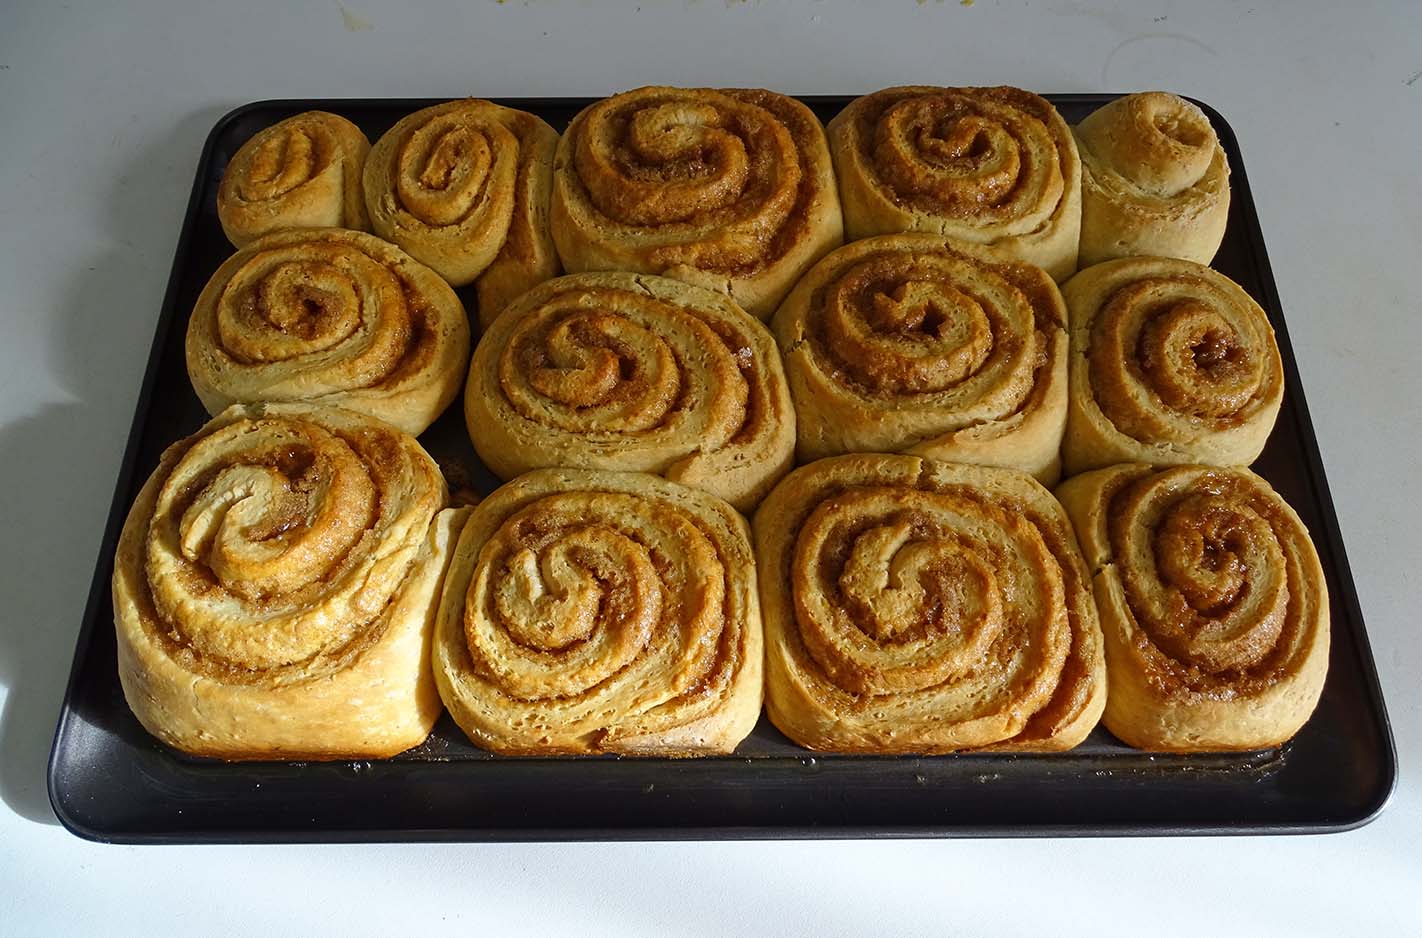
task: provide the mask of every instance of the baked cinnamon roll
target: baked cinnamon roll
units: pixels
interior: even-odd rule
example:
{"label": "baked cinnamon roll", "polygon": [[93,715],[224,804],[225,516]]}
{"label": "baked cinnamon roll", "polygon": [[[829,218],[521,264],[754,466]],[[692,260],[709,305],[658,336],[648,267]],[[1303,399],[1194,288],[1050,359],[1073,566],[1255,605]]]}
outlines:
{"label": "baked cinnamon roll", "polygon": [[1011,87],[957,88],[916,86],[889,88],[854,100],[829,124],[828,133],[844,207],[846,232],[849,239],[910,231],[928,232],[960,240],[998,246],[1015,258],[1042,267],[1060,283],[1076,270],[1081,217],[1081,166],[1072,132],[1051,104],[1037,95]]}
{"label": "baked cinnamon roll", "polygon": [[940,463],[913,456],[864,454],[821,460],[790,473],[765,500],[753,519],[767,650],[767,712],[788,737],[813,749],[841,752],[938,753],[975,749],[1039,751],[1068,749],[1080,743],[1097,723],[1106,697],[1101,635],[1085,566],[1065,514],[1048,492],[1023,472]]}
{"label": "baked cinnamon roll", "polygon": [[594,753],[685,756],[731,752],[758,721],[762,691],[762,638],[753,559],[745,521],[725,503],[704,493],[646,474],[549,468],[529,473],[498,489],[475,508],[456,549],[439,614],[434,653],[436,680],[450,713],[478,747],[511,754]]}
{"label": "baked cinnamon roll", "polygon": [[306,229],[270,234],[233,255],[214,273],[199,298],[189,320],[185,349],[188,372],[197,395],[212,415],[234,403],[300,401],[349,409],[375,417],[412,434],[422,433],[457,395],[469,355],[469,324],[462,305],[445,281],[395,247],[369,234],[334,229]]}
{"label": "baked cinnamon roll", "polygon": [[1220,273],[1186,260],[1141,257],[1113,260],[1084,270],[1063,287],[1070,323],[1070,393],[1063,457],[1067,474],[1131,460],[1161,464],[1200,463],[1247,466],[1259,456],[1274,426],[1284,394],[1283,368],[1274,333],[1263,310],[1243,289]]}
{"label": "baked cinnamon roll", "polygon": [[378,421],[342,409],[259,404],[234,406],[167,450],[128,514],[114,562],[113,592],[120,678],[128,704],[145,728],[164,742],[189,753],[231,759],[341,759],[391,756],[423,741],[441,710],[430,669],[430,636],[448,558],[467,510],[446,508],[448,492],[435,464],[412,437]]}
{"label": "baked cinnamon roll", "polygon": [[1057,479],[1061,439],[1066,418],[1067,346],[1064,304],[1053,280],[1039,268],[1006,257],[997,249],[951,241],[935,235],[910,234],[864,239],[830,253],[805,276],[779,310],[773,324],[784,358],[797,413],[798,455],[804,461],[847,452],[905,451],[950,461],[1018,468],[1049,484]]}
{"label": "baked cinnamon roll", "polygon": [[1094,589],[1105,638],[1109,692],[1103,723],[1120,739],[1140,749],[1176,751],[1259,749],[1277,745],[1295,735],[1314,710],[1326,677],[1329,648],[1329,600],[1319,558],[1302,521],[1263,479],[1246,469],[1199,466],[1160,467],[1128,463],[1079,475],[1060,486],[1057,493],[1074,523],[1089,565],[1096,571]]}
{"label": "baked cinnamon roll", "polygon": [[356,125],[335,114],[309,110],[258,132],[238,149],[224,171],[217,195],[217,216],[228,239],[239,248],[270,232],[294,228],[331,227],[366,230],[370,227],[360,182],[370,143]]}
{"label": "baked cinnamon roll", "polygon": [[512,298],[560,271],[548,227],[548,209],[553,156],[559,135],[537,116],[477,99],[462,99],[426,108],[402,119],[374,144],[364,172],[364,192],[373,230],[440,274],[455,287],[476,282],[479,324],[487,328]]}
{"label": "baked cinnamon roll", "polygon": [[742,510],[749,510],[792,465],[796,419],[775,344],[764,325],[744,312],[728,296],[666,278],[625,273],[590,273],[555,278],[516,300],[477,346],[465,392],[465,416],[472,441],[485,464],[505,480],[534,468],[558,466],[651,472],[714,494]]}
{"label": "baked cinnamon roll", "polygon": [[570,272],[619,270],[664,275],[723,292],[757,318],[767,319],[800,275],[823,254],[843,242],[843,227],[835,181],[822,125],[806,106],[787,96],[756,89],[690,89],[647,87],[619,94],[592,105],[574,118],[558,146],[552,203],[553,233],[563,265]]}
{"label": "baked cinnamon roll", "polygon": [[1230,197],[1228,159],[1208,118],[1196,105],[1167,92],[1145,92],[1116,99],[1091,114],[1074,129],[1082,163],[1082,227],[1079,263],[1084,267],[1117,257],[1142,255],[1174,257],[1206,264],[1214,258],[1226,230]]}

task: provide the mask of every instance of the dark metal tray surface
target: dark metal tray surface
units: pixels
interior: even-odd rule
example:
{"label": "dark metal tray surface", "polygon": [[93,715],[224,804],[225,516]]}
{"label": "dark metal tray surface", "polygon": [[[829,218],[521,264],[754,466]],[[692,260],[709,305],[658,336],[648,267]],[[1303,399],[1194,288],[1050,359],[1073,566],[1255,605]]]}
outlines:
{"label": "dark metal tray surface", "polygon": [[[215,195],[223,170],[241,142],[275,121],[314,107],[342,114],[374,139],[409,112],[436,102],[420,100],[294,100],[251,103],[219,120],[202,153],[98,560],[49,765],[49,795],[60,822],[84,839],[129,843],[1071,835],[1327,832],[1359,827],[1380,812],[1396,783],[1395,751],[1354,588],[1235,135],[1219,113],[1205,106],[1229,155],[1233,192],[1227,235],[1213,266],[1241,284],[1269,312],[1283,354],[1288,388],[1275,430],[1256,468],[1296,508],[1316,540],[1331,596],[1332,642],[1329,677],[1317,711],[1296,739],[1281,749],[1239,754],[1158,755],[1132,751],[1099,727],[1079,749],[1063,754],[885,757],[812,754],[790,743],[764,718],[733,756],[686,760],[602,758],[503,758],[474,749],[446,714],[425,744],[385,762],[224,763],[187,757],[151,739],[130,713],[119,687],[109,586],[114,546],[127,509],[164,448],[207,419],[185,375],[183,344],[186,318],[206,280],[232,250],[216,218]],[[499,483],[472,453],[457,401],[421,439],[441,465],[466,467],[474,487],[486,493]],[[559,130],[592,99],[554,98],[501,101],[538,114]],[[1048,95],[1073,124],[1114,95]],[[813,96],[804,100],[828,121],[850,98]]]}

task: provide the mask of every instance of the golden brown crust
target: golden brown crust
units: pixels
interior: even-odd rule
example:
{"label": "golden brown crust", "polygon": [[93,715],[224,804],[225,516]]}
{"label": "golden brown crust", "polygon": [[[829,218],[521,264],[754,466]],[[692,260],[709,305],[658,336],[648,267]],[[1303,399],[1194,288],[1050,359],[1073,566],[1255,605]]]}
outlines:
{"label": "golden brown crust", "polygon": [[828,130],[849,239],[911,231],[926,232],[975,243],[996,245],[1012,257],[1042,267],[1060,283],[1076,270],[1081,208],[1081,167],[1073,134],[1052,105],[1038,95],[1011,87],[957,88],[912,86],[889,88],[854,100],[829,124]]}
{"label": "golden brown crust", "polygon": [[477,746],[508,754],[599,753],[682,756],[730,752],[753,729],[761,707],[762,639],[753,560],[745,521],[726,504],[706,494],[646,474],[562,469],[530,472],[495,491],[477,506],[458,543],[439,612],[434,643],[434,667],[440,693],[456,721]]}
{"label": "golden brown crust", "polygon": [[337,409],[286,405],[234,406],[167,450],[128,515],[115,560],[113,591],[120,677],[128,703],[144,727],[168,744],[194,754],[224,758],[350,758],[391,756],[423,741],[441,710],[429,668],[430,636],[448,556],[468,510],[443,510],[448,494],[436,467],[413,438],[370,418]]}
{"label": "golden brown crust", "polygon": [[1175,257],[1208,265],[1216,253],[1226,230],[1230,197],[1228,160],[1209,119],[1197,106],[1172,94],[1149,92],[1121,97],[1092,113],[1074,129],[1082,164],[1082,226],[1079,263],[1084,267],[1117,257],[1145,255]]}
{"label": "golden brown crust", "polygon": [[513,299],[540,283],[560,274],[561,267],[551,233],[550,214],[553,162],[558,143],[558,134],[538,117],[524,112],[504,109],[508,125],[520,141],[520,158],[515,179],[514,208],[503,246],[493,261],[476,280],[480,328],[487,329]]}
{"label": "golden brown crust", "polygon": [[1263,479],[1246,469],[1191,466],[1156,468],[1142,464],[1126,464],[1082,474],[1061,485],[1057,493],[1072,520],[1094,573],[1094,588],[1105,640],[1110,690],[1103,722],[1117,737],[1138,748],[1167,751],[1261,749],[1291,739],[1312,713],[1323,687],[1328,661],[1330,604],[1316,551],[1301,520]]}
{"label": "golden brown crust", "polygon": [[469,354],[469,324],[462,305],[445,281],[392,245],[368,234],[337,229],[309,229],[273,233],[254,242],[228,259],[210,278],[190,317],[186,341],[186,361],[194,389],[211,415],[235,403],[297,401],[340,407],[376,417],[412,434],[422,433],[457,395]]}
{"label": "golden brown crust", "polygon": [[849,244],[825,257],[799,283],[777,313],[773,325],[783,354],[797,413],[799,459],[808,460],[849,452],[905,451],[948,461],[1019,468],[1049,485],[1058,478],[1060,445],[1066,417],[1067,347],[1064,305],[1055,283],[1038,267],[1012,260],[999,250],[922,233],[871,238]]}
{"label": "golden brown crust", "polygon": [[687,89],[647,86],[599,101],[576,116],[561,139],[555,165],[552,207],[553,233],[563,265],[569,272],[619,270],[663,275],[726,293],[755,317],[766,319],[798,277],[821,256],[843,242],[843,225],[832,167],[821,123],[805,105],[786,96],[758,89]]}
{"label": "golden brown crust", "polygon": [[822,460],[790,473],[763,502],[753,522],[767,647],[767,714],[783,732],[809,748],[840,752],[937,753],[980,748],[1014,751],[1064,750],[1079,744],[1096,724],[1106,697],[1102,645],[1086,569],[1063,510],[1031,476],[1013,470],[955,465],[904,455],[862,454]]}
{"label": "golden brown crust", "polygon": [[1281,356],[1266,314],[1244,290],[1223,275],[1187,260],[1139,257],[1109,261],[1082,271],[1063,287],[1070,322],[1070,391],[1063,459],[1067,475],[1126,461],[1177,464],[1247,465],[1257,458],[1270,435],[1281,405],[1284,387]]}
{"label": "golden brown crust", "polygon": [[745,313],[727,296],[666,278],[626,273],[591,273],[561,277],[541,285],[515,301],[479,343],[465,391],[465,418],[471,438],[484,463],[505,480],[532,469],[557,466],[653,472],[721,497],[740,510],[749,510],[792,465],[796,421],[775,343],[765,326]]}
{"label": "golden brown crust", "polygon": [[558,133],[536,116],[476,99],[464,99],[433,106],[406,116],[374,144],[364,174],[364,193],[374,231],[404,249],[458,287],[478,280],[479,320],[487,328],[510,299],[560,271],[548,224],[548,205]]}
{"label": "golden brown crust", "polygon": [[361,188],[361,178],[370,143],[357,126],[335,114],[311,110],[294,116],[258,132],[238,149],[224,171],[217,198],[218,218],[229,240],[239,248],[270,232],[294,228],[329,227],[368,230],[369,224]]}

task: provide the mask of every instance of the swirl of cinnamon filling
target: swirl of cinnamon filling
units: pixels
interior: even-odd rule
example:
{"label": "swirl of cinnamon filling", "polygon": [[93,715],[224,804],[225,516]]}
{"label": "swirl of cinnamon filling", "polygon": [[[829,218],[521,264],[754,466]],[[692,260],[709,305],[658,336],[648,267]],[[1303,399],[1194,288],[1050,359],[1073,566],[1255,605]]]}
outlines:
{"label": "swirl of cinnamon filling", "polygon": [[1309,716],[1320,694],[1327,664],[1329,602],[1318,557],[1303,523],[1263,479],[1246,469],[1187,466],[1161,468],[1128,463],[1083,474],[1064,484],[1058,493],[1071,514],[1089,561],[1098,569],[1095,588],[1106,639],[1110,693],[1104,722],[1121,739],[1145,749],[1261,749],[1291,737]]}
{"label": "swirl of cinnamon filling", "polygon": [[570,271],[624,270],[664,275],[727,293],[752,315],[766,319],[802,272],[844,238],[837,191],[822,125],[809,109],[792,98],[762,90],[647,87],[619,94],[594,104],[575,117],[560,142],[554,175],[553,232],[564,267]]}
{"label": "swirl of cinnamon filling", "polygon": [[1246,465],[1256,460],[1273,428],[1283,396],[1283,367],[1273,331],[1263,310],[1237,285],[1219,273],[1189,261],[1146,257],[1114,260],[1084,270],[1062,289],[1069,309],[1072,364],[1064,459],[1069,473],[1125,461]]}
{"label": "swirl of cinnamon filling", "polygon": [[1064,306],[1055,284],[1041,269],[1005,258],[998,251],[931,235],[911,234],[865,239],[832,252],[802,279],[773,320],[797,410],[798,448],[802,460],[849,452],[906,451],[952,461],[1020,468],[1047,482],[1055,481],[1066,411],[1067,353]]}
{"label": "swirl of cinnamon filling", "polygon": [[732,750],[756,723],[761,702],[761,626],[754,588],[754,567],[745,522],[726,504],[703,493],[645,474],[574,470],[538,470],[500,488],[476,507],[457,548],[436,628],[435,669],[442,696],[455,719],[478,746],[509,753],[598,752],[689,755]]}
{"label": "swirl of cinnamon filling", "polygon": [[1100,636],[1085,569],[1061,507],[1031,477],[1017,471],[939,463],[910,456],[858,455],[820,460],[787,476],[756,512],[755,531],[766,632],[768,714],[788,736],[813,749],[861,752],[943,752],[979,748],[1050,750],[1072,748],[1090,732],[1101,712],[1105,690]]}
{"label": "swirl of cinnamon filling", "polygon": [[951,88],[918,86],[890,88],[854,100],[829,124],[828,133],[843,200],[847,235],[851,239],[909,231],[928,232],[976,243],[997,245],[1015,258],[1040,266],[1060,282],[1075,270],[1080,226],[1081,166],[1072,132],[1049,102],[1034,94],[1011,87]]}
{"label": "swirl of cinnamon filling", "polygon": [[753,506],[788,468],[793,457],[795,419],[777,350],[766,328],[721,294],[651,275],[611,273],[573,275],[556,279],[519,298],[480,343],[471,366],[465,408],[469,433],[482,459],[505,479],[534,468],[560,466],[646,471],[710,492],[743,509]]}
{"label": "swirl of cinnamon filling", "polygon": [[446,283],[398,249],[370,235],[336,229],[315,229],[273,233],[239,251],[214,272],[190,316],[186,342],[188,372],[198,396],[213,415],[235,402],[302,401],[342,407],[379,418],[414,435],[422,432],[457,395],[469,351],[469,326],[462,305]]}

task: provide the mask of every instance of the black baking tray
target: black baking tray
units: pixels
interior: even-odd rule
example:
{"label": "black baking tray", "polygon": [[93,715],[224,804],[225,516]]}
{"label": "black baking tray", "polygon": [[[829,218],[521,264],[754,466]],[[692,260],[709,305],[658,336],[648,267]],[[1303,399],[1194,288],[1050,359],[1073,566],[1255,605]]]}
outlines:
{"label": "black baking tray", "polygon": [[[1276,428],[1256,468],[1295,507],[1315,539],[1328,583],[1332,621],[1331,667],[1319,707],[1297,738],[1281,749],[1239,754],[1158,755],[1132,751],[1098,728],[1077,750],[1063,754],[887,757],[812,754],[793,745],[764,719],[733,756],[680,760],[603,757],[508,758],[477,751],[445,714],[426,743],[391,760],[368,762],[225,763],[188,757],[153,740],[130,714],[118,683],[109,585],[114,545],[128,507],[166,445],[198,428],[207,419],[185,375],[183,342],[186,318],[207,278],[231,252],[214,212],[217,184],[230,157],[254,132],[292,114],[317,107],[349,117],[373,140],[404,115],[434,100],[289,100],[254,103],[234,110],[216,123],[202,152],[93,580],[49,765],[48,786],[53,809],[66,828],[86,839],[126,843],[1080,835],[1332,832],[1364,825],[1382,810],[1396,783],[1395,750],[1354,587],[1235,134],[1219,114],[1203,104],[1229,156],[1233,194],[1227,234],[1214,266],[1241,284],[1269,312],[1283,356],[1287,389]],[[488,492],[498,483],[472,453],[457,403],[420,439],[457,482]],[[559,129],[592,99],[546,98],[501,101],[539,115]],[[1048,95],[1072,124],[1115,95]],[[826,121],[851,100],[845,96],[804,98]]]}

